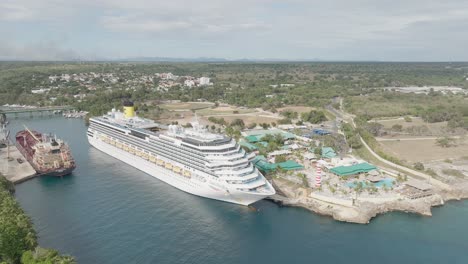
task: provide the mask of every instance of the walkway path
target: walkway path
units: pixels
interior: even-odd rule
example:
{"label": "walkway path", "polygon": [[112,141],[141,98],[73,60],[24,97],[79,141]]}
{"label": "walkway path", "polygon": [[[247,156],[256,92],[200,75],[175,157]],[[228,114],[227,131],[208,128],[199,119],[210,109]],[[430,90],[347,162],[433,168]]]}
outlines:
{"label": "walkway path", "polygon": [[[396,164],[387,160],[383,158],[373,151],[359,134],[360,140],[363,145],[376,159],[389,166],[405,172],[425,179],[431,184],[437,186],[441,188],[450,190],[452,188],[447,184],[440,181],[435,179],[429,175],[420,171],[417,171],[413,169]],[[346,113],[342,110],[335,110],[336,112],[341,114],[339,115],[343,117],[343,120],[347,120],[352,124],[353,128],[357,128],[357,127],[354,121],[354,116],[350,114]],[[343,109],[343,99],[340,99],[340,108]]]}

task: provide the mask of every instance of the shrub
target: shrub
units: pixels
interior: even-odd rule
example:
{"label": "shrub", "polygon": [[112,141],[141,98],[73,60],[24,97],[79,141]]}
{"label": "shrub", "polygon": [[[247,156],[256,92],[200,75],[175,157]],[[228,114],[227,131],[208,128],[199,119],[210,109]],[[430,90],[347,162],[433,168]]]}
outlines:
{"label": "shrub", "polygon": [[417,170],[423,171],[425,168],[423,163],[419,162],[416,163],[412,166]]}

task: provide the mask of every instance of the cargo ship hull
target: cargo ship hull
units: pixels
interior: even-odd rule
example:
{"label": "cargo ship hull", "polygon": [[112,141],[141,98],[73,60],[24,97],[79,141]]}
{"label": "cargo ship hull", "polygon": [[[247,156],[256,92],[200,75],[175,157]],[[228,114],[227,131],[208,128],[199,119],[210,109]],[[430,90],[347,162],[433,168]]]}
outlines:
{"label": "cargo ship hull", "polygon": [[[54,167],[50,166],[46,166],[43,164],[39,164],[35,158],[38,155],[43,155],[45,159],[50,159],[47,161],[54,161],[53,156],[48,153],[43,154],[36,152],[36,144],[41,145],[45,143],[39,140],[42,139],[42,134],[38,132],[34,131],[24,131],[17,132],[16,139],[16,147],[24,157],[31,165],[34,169],[39,175],[61,177],[70,174],[76,167],[70,153],[65,156],[67,159],[67,166],[61,163],[56,164],[60,164]],[[63,158],[62,153],[59,152],[59,154],[55,154],[55,160],[57,160],[57,157],[62,157],[60,162],[63,162]],[[68,151],[68,146],[66,146],[66,150]],[[41,150],[44,149],[40,147]]]}

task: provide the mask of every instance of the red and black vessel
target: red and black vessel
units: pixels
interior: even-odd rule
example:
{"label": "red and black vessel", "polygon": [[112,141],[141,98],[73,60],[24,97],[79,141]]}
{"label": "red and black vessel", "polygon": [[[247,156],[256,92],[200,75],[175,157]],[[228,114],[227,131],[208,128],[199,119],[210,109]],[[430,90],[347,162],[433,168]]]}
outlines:
{"label": "red and black vessel", "polygon": [[42,134],[36,131],[31,131],[27,129],[20,131],[16,134],[16,145],[18,149],[39,175],[59,176],[63,176],[71,173],[76,167],[75,162],[68,145],[63,140],[59,139],[54,136],[46,134]]}

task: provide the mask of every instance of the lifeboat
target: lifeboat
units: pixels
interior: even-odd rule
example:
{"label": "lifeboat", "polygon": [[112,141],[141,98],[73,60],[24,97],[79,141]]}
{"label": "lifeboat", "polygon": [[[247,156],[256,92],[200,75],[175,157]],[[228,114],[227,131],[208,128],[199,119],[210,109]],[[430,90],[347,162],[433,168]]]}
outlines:
{"label": "lifeboat", "polygon": [[175,167],[174,165],[173,170],[175,173],[180,173],[181,172],[181,168],[180,168],[176,166]]}
{"label": "lifeboat", "polygon": [[165,166],[165,168],[170,169],[172,169],[173,165],[170,163],[166,163]]}
{"label": "lifeboat", "polygon": [[149,159],[149,155],[147,153],[143,153],[142,156],[144,159],[148,160]]}
{"label": "lifeboat", "polygon": [[183,176],[190,178],[191,176],[191,172],[187,170],[184,170],[183,172]]}
{"label": "lifeboat", "polygon": [[136,153],[137,156],[142,157],[143,155],[143,153],[137,150]]}
{"label": "lifeboat", "polygon": [[157,159],[153,156],[150,156],[149,158],[151,162],[156,163]]}
{"label": "lifeboat", "polygon": [[135,149],[131,147],[130,146],[129,151],[131,154],[135,154]]}
{"label": "lifeboat", "polygon": [[129,151],[129,147],[125,145],[124,144],[123,148],[125,151]]}
{"label": "lifeboat", "polygon": [[157,165],[165,166],[164,165],[164,161],[162,160],[157,160]]}
{"label": "lifeboat", "polygon": [[121,150],[122,148],[122,144],[120,143],[116,143],[116,147],[120,148]]}

